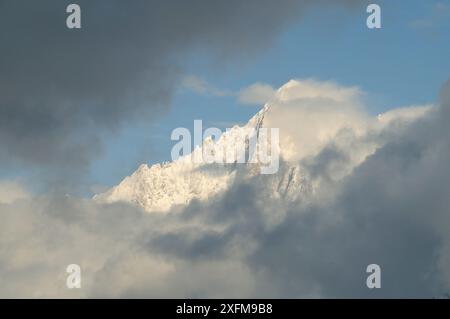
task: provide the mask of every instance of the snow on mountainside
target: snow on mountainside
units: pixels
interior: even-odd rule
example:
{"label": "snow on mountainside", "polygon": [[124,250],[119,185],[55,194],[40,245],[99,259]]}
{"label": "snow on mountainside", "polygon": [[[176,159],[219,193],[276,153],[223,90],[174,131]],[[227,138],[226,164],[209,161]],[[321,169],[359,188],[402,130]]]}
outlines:
{"label": "snow on mountainside", "polygon": [[[191,155],[184,156],[172,162],[152,165],[142,164],[131,176],[127,177],[118,185],[106,192],[95,196],[95,200],[108,203],[121,201],[133,203],[143,208],[149,212],[165,212],[177,205],[186,205],[193,199],[206,200],[226,190],[238,178],[250,178],[260,173],[257,164],[216,164],[196,163],[191,159],[197,152],[202,152],[202,148],[196,148]],[[241,136],[256,135],[264,123],[264,118],[270,107],[267,105],[259,112],[244,126],[235,126],[228,131],[223,133],[217,142],[210,139],[205,139],[204,144],[212,143],[212,149],[221,148],[223,143],[230,139],[234,140]],[[293,198],[297,196],[296,189],[301,189],[304,181],[299,168],[293,167],[284,171],[276,180],[267,176],[274,185],[274,196],[288,196]],[[245,147],[245,145],[238,145],[235,147]]]}
{"label": "snow on mountainside", "polygon": [[[120,184],[101,194],[94,196],[95,201],[109,203],[121,201],[133,203],[143,208],[149,212],[165,212],[177,205],[186,205],[193,199],[204,200],[209,199],[225,191],[237,179],[247,179],[259,175],[258,164],[217,164],[197,163],[191,159],[197,153],[201,153],[203,148],[196,148],[191,154],[181,157],[175,161],[149,166],[143,163],[132,175],[125,178]],[[272,185],[273,192],[272,196],[296,198],[300,195],[297,190],[308,189],[299,167],[282,167],[276,176],[267,176],[266,180]],[[264,126],[265,118],[271,107],[269,102],[244,126],[235,126],[222,134],[217,142],[209,138],[205,139],[203,147],[207,146],[214,151],[222,147],[226,142],[238,140],[242,136],[258,135],[260,130]],[[241,143],[236,148],[247,147]]]}
{"label": "snow on mountainside", "polygon": [[[429,108],[418,108],[404,109],[399,112],[389,112],[388,116],[381,115],[376,119],[369,119],[360,109],[358,89],[342,87],[330,82],[300,81],[291,80],[279,89],[271,100],[244,126],[235,126],[223,133],[217,141],[208,138],[203,141],[203,147],[198,147],[191,153],[170,162],[150,166],[142,164],[131,176],[127,177],[118,185],[104,193],[94,196],[94,200],[102,203],[123,202],[132,203],[141,207],[148,212],[166,212],[178,205],[187,205],[192,199],[205,200],[213,199],[228,189],[234,183],[251,180],[258,185],[267,196],[289,200],[301,199],[314,191],[322,180],[328,181],[341,178],[373,152],[383,143],[379,139],[368,139],[387,125],[387,119],[415,118],[425,113]],[[210,164],[194,161],[195,156],[207,149],[213,153],[219,152],[242,136],[258,135],[263,127],[275,127],[280,129],[280,166],[278,172],[272,175],[261,175],[259,169],[260,163],[246,163]],[[328,151],[331,144],[333,152],[347,154],[347,161],[326,160],[329,156],[320,156],[321,152]],[[319,162],[326,174],[313,178],[315,167]],[[234,146],[238,149],[244,147],[248,153],[248,143],[239,143]],[[316,155],[321,161],[311,160]]]}

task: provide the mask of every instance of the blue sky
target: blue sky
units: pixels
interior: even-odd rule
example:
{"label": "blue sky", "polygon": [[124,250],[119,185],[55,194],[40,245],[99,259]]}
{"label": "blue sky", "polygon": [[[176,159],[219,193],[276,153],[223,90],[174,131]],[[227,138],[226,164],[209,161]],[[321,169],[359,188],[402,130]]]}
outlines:
{"label": "blue sky", "polygon": [[[185,72],[203,79],[212,86],[226,90],[237,91],[256,82],[268,83],[276,88],[293,78],[314,78],[320,80],[332,80],[344,85],[357,86],[367,93],[366,100],[372,114],[395,107],[435,102],[440,86],[448,79],[450,72],[450,42],[448,37],[450,33],[450,1],[414,1],[391,1],[379,2],[382,9],[382,30],[369,30],[366,25],[367,12],[348,12],[334,8],[310,11],[300,20],[287,28],[274,44],[249,61],[223,61],[208,56],[200,50],[190,55]],[[222,127],[228,122],[243,123],[259,110],[259,106],[244,106],[239,104],[233,96],[206,96],[180,88],[172,99],[170,111],[156,123],[150,125],[130,123],[119,134],[107,138],[104,153],[92,163],[87,185],[114,185],[127,175],[131,174],[141,163],[154,163],[170,159],[170,150],[175,142],[170,140],[170,132],[177,127],[193,128],[193,119],[202,119],[206,125]]]}

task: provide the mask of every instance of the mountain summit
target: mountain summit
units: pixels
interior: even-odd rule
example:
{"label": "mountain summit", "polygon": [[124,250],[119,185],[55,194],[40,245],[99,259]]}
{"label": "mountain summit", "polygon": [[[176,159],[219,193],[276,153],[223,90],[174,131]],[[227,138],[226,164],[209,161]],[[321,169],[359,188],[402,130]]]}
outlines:
{"label": "mountain summit", "polygon": [[[203,200],[211,199],[227,190],[233,183],[255,177],[260,173],[258,163],[233,163],[217,164],[197,163],[192,160],[195,155],[203,152],[206,147],[214,152],[224,148],[225,143],[238,140],[243,136],[251,137],[259,134],[263,127],[267,127],[265,123],[271,109],[271,103],[269,102],[243,126],[235,126],[224,132],[216,142],[211,138],[205,138],[202,147],[195,148],[191,154],[183,156],[171,162],[154,164],[150,167],[146,164],[142,164],[132,175],[125,178],[121,183],[102,194],[95,195],[94,200],[104,203],[121,202],[129,202],[141,207],[148,212],[167,212],[173,207],[179,205],[187,205],[192,199]],[[302,187],[306,189],[304,178],[301,174],[300,168],[296,166],[286,168],[283,164],[276,176],[266,176],[265,178],[273,187],[271,196],[297,198],[296,192]],[[236,145],[237,150],[243,147],[247,148],[245,151],[248,155],[248,144]],[[289,81],[284,88],[288,89],[294,84]],[[285,94],[282,86],[276,94]]]}
{"label": "mountain summit", "polygon": [[[429,110],[429,106],[404,108],[393,110],[375,117],[368,115],[361,102],[361,91],[355,87],[344,87],[332,82],[320,82],[313,80],[291,80],[280,88],[258,113],[243,126],[235,126],[214,139],[209,136],[189,154],[180,157],[170,162],[150,166],[143,164],[130,176],[125,178],[121,183],[102,194],[94,196],[95,200],[103,203],[124,202],[133,203],[148,212],[167,212],[175,207],[188,205],[192,200],[209,201],[218,198],[236,183],[248,183],[253,185],[267,197],[280,198],[289,201],[303,199],[306,195],[314,193],[325,186],[339,181],[383,145],[386,134],[392,124],[398,127],[421,116]],[[210,164],[193,160],[209,152],[220,157],[231,144],[237,155],[240,150],[247,158],[251,152],[250,140],[266,132],[270,128],[279,128],[279,138],[275,144],[271,139],[268,146],[271,156],[277,149],[277,173],[263,176],[260,169],[264,162],[258,161],[242,163],[236,160]],[[257,138],[256,149],[264,148]],[[247,138],[244,143],[237,143],[243,137]]]}

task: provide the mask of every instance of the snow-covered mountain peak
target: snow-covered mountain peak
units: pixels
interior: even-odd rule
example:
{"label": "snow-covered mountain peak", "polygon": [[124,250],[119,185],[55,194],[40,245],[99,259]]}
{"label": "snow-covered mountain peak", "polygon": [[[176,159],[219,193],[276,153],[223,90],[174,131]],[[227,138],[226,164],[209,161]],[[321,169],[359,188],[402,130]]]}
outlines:
{"label": "snow-covered mountain peak", "polygon": [[[265,126],[265,120],[271,108],[269,101],[263,108],[250,119],[246,125],[233,127],[224,132],[216,142],[210,138],[205,139],[202,147],[195,148],[191,154],[183,156],[171,162],[155,164],[150,167],[146,164],[142,164],[132,175],[125,178],[121,183],[102,194],[93,197],[97,202],[109,203],[121,201],[133,203],[143,208],[149,212],[166,212],[178,205],[187,205],[192,199],[205,200],[210,199],[227,190],[232,183],[239,177],[239,180],[252,178],[259,174],[258,163],[250,164],[227,163],[221,164],[212,164],[200,163],[193,160],[196,155],[203,154],[205,148],[213,152],[217,152],[230,144],[235,146],[237,151],[241,148],[249,148],[246,143],[233,144],[245,137],[258,136],[261,128]],[[265,178],[272,184],[273,196],[296,196],[296,188],[300,189],[304,180],[299,169],[285,169],[281,174]]]}

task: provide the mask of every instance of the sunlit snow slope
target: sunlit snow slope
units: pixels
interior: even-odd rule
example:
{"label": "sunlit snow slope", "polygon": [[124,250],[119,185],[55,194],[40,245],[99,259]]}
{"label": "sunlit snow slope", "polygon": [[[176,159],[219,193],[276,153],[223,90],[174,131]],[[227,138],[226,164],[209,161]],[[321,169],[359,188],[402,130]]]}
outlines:
{"label": "sunlit snow slope", "polygon": [[[232,184],[245,181],[260,184],[267,196],[285,199],[289,201],[299,200],[313,193],[324,183],[342,178],[384,143],[380,133],[397,120],[411,120],[425,113],[430,107],[419,107],[399,109],[375,117],[367,116],[359,98],[361,94],[358,88],[340,86],[332,82],[301,81],[291,80],[280,88],[273,97],[245,126],[235,126],[222,134],[217,141],[209,138],[203,142],[203,148],[216,152],[243,136],[251,136],[260,132],[261,128],[279,128],[280,134],[279,144],[280,156],[280,168],[274,175],[260,175],[259,163],[253,164],[230,163],[226,164],[213,164],[199,163],[192,160],[196,154],[202,153],[202,147],[197,148],[190,154],[179,158],[174,161],[150,166],[143,164],[130,176],[125,178],[121,183],[104,193],[94,196],[95,200],[102,203],[123,202],[132,203],[141,207],[148,212],[167,212],[174,207],[189,204],[194,198],[201,201],[212,200],[230,188]],[[316,176],[314,172],[315,168],[319,164],[324,166],[326,175]],[[343,161],[334,161],[329,153],[344,154],[347,158]],[[249,147],[244,143],[237,143],[236,148]]]}

